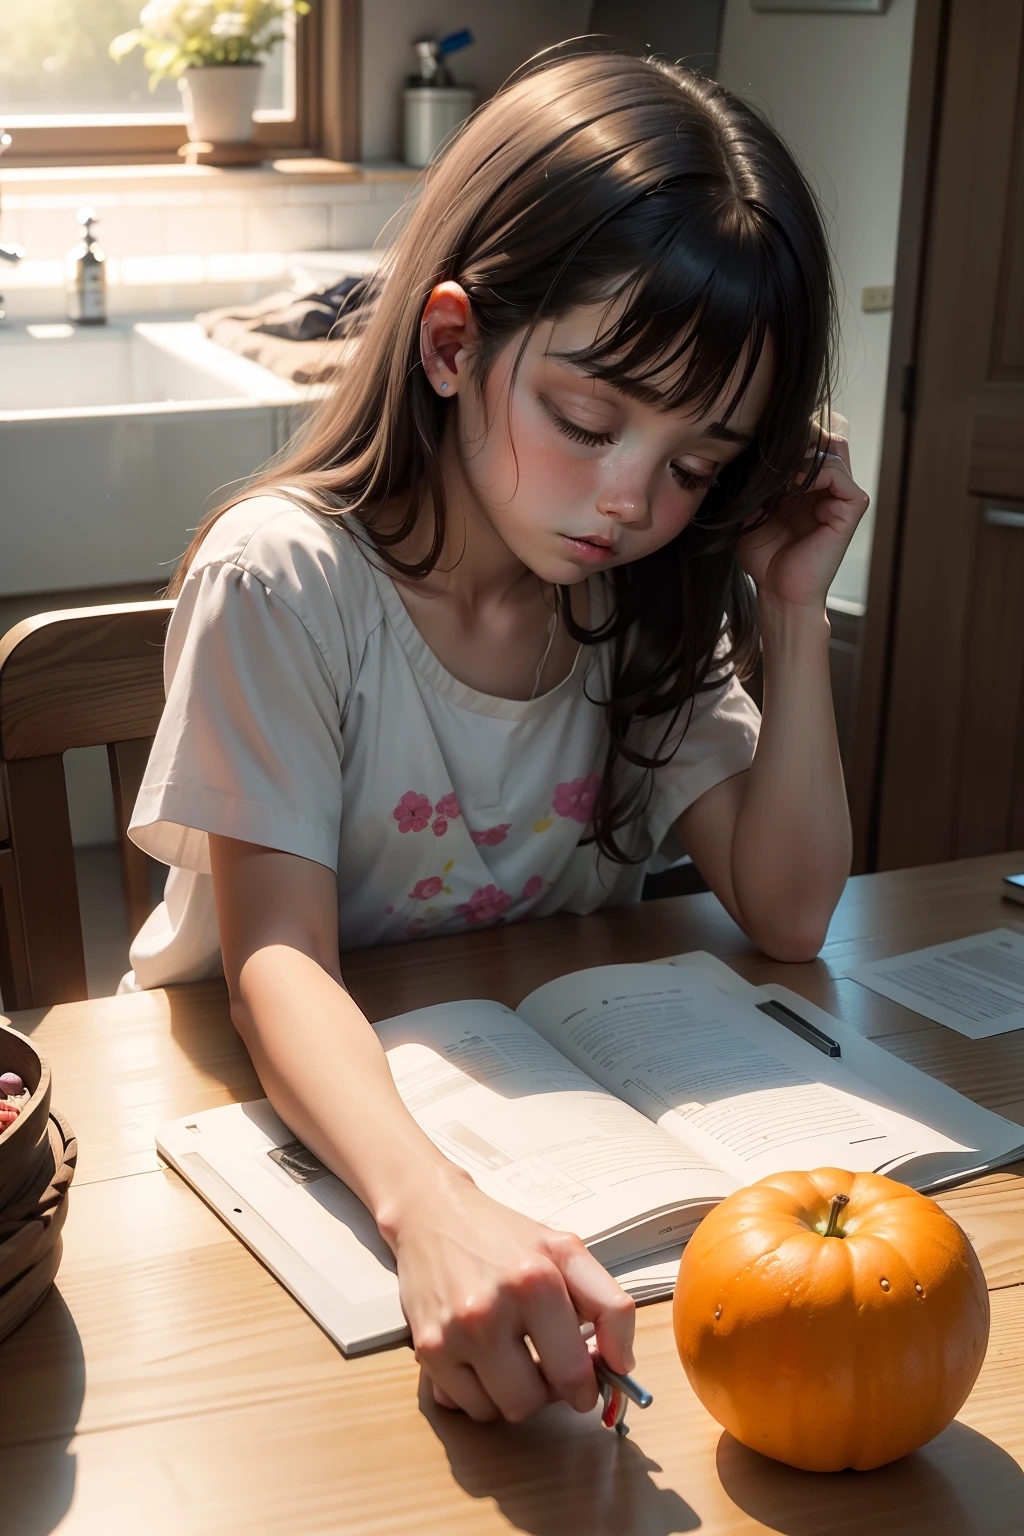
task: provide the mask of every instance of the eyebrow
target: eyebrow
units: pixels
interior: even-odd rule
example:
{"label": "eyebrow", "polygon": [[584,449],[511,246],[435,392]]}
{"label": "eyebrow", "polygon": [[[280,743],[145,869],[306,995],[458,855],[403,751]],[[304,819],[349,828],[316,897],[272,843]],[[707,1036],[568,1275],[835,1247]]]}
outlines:
{"label": "eyebrow", "polygon": [[[596,374],[587,374],[565,354],[551,353],[552,357],[577,372],[606,383],[623,394],[641,403],[663,410],[668,409],[666,397],[653,386],[626,377],[613,381]],[[700,436],[731,444],[750,446],[754,434],[743,432],[717,420],[707,424]]]}

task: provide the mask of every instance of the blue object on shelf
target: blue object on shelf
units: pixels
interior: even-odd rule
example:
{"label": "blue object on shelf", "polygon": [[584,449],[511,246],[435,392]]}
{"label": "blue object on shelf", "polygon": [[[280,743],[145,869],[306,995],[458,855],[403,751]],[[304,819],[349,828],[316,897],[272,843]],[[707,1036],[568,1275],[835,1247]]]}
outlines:
{"label": "blue object on shelf", "polygon": [[463,29],[447,35],[439,40],[438,51],[441,56],[446,56],[473,44],[474,40],[472,32],[468,29]]}

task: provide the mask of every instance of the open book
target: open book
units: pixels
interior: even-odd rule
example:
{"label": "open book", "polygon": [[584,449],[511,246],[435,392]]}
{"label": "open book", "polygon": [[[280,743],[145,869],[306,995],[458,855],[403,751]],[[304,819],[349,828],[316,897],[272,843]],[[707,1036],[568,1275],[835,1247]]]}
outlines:
{"label": "open book", "polygon": [[[1024,1154],[1024,1128],[978,1106],[781,987],[752,988],[711,957],[696,953],[666,964],[611,966],[564,976],[529,995],[515,1012],[490,1001],[462,1001],[412,1012],[376,1025],[403,1101],[432,1140],[494,1198],[551,1226],[575,1232],[639,1302],[670,1295],[683,1244],[706,1212],[733,1190],[772,1172],[829,1166],[882,1172],[924,1190],[933,1190]],[[392,1257],[361,1202],[290,1134],[265,1101],[204,1112],[161,1128],[157,1148],[235,1230],[348,1354],[389,1343],[406,1334]]]}

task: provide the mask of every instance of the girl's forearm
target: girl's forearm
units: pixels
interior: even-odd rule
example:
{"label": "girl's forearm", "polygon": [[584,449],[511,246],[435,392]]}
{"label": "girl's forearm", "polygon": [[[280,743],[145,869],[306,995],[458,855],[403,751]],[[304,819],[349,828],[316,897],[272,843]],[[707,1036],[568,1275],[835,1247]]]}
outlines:
{"label": "girl's forearm", "polygon": [[732,859],[733,886],[745,927],[762,947],[782,959],[810,959],[819,949],[849,873],[852,844],[850,823],[833,710],[829,666],[829,625],[824,612],[773,604],[762,596],[758,604],[763,647],[764,703],[761,733],[734,831]]}
{"label": "girl's forearm", "polygon": [[287,945],[269,945],[252,953],[241,968],[231,1015],[246,1044],[272,1105],[296,1135],[362,1199],[390,1241],[409,1204],[465,1177],[436,1148],[409,1113],[397,1092],[384,1051],[371,1027],[351,996],[309,956]]}

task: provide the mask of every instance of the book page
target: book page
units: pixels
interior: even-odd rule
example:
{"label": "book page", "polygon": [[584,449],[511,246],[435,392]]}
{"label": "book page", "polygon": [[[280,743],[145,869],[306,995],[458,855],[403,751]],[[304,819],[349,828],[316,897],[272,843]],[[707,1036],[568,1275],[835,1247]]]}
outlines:
{"label": "book page", "polygon": [[421,1127],[447,1156],[466,1170],[485,1193],[542,1222],[576,1232],[606,1264],[680,1242],[710,1206],[736,1185],[705,1153],[668,1136],[589,1077],[510,1010],[491,1002],[459,1002],[422,1010],[373,1026],[384,1046],[399,1093]]}
{"label": "book page", "polygon": [[1005,928],[854,967],[847,973],[858,983],[974,1040],[1024,1028],[1024,935]]}
{"label": "book page", "polygon": [[520,1006],[520,1013],[572,1061],[663,1129],[746,1183],[780,1170],[832,1165],[856,1171],[890,1170],[922,1154],[964,1154],[964,1145],[898,1111],[883,1093],[751,1006],[728,997],[702,978],[667,965],[610,966],[562,978],[532,993]]}

